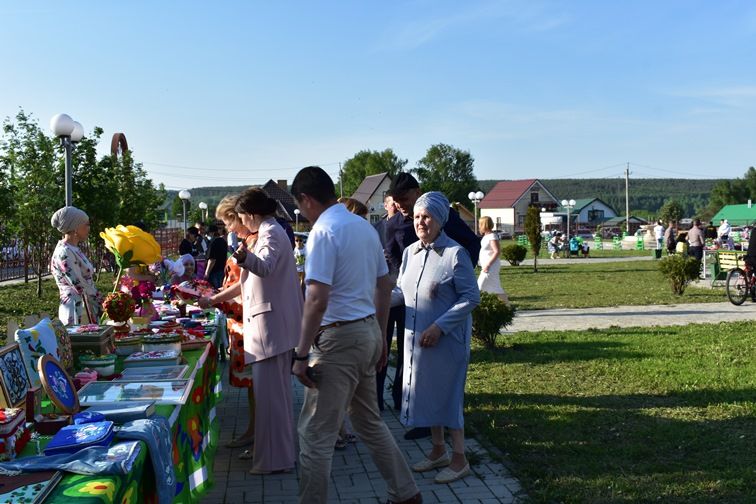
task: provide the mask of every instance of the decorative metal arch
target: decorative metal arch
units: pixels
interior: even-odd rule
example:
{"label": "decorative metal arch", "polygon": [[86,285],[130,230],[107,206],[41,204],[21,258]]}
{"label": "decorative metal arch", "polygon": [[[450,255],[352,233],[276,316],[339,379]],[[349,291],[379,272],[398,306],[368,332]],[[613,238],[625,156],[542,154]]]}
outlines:
{"label": "decorative metal arch", "polygon": [[124,133],[118,132],[113,134],[111,145],[111,154],[117,159],[119,155],[128,150],[128,145],[127,140]]}

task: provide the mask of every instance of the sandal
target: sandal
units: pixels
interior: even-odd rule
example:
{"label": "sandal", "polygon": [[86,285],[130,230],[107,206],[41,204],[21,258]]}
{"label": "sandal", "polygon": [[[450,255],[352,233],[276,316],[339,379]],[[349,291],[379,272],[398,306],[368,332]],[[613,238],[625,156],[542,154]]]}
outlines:
{"label": "sandal", "polygon": [[348,441],[344,439],[340,438],[338,438],[335,444],[335,449],[338,450],[342,450],[346,449],[348,445]]}
{"label": "sandal", "polygon": [[250,449],[246,449],[237,457],[241,460],[249,460],[253,459],[253,451]]}
{"label": "sandal", "polygon": [[351,433],[346,435],[346,442],[356,444],[358,440],[357,436]]}

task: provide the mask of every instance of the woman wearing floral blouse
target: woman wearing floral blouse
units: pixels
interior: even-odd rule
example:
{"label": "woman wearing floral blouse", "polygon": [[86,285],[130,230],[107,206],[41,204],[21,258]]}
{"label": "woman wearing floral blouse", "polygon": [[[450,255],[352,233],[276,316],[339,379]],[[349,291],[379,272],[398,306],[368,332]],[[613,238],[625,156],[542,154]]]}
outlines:
{"label": "woman wearing floral blouse", "polygon": [[95,269],[78,246],[80,242],[85,241],[90,231],[89,217],[84,211],[72,206],[60,208],[54,213],[51,219],[52,226],[62,233],[63,237],[57,244],[51,260],[51,271],[60,291],[60,303],[58,317],[66,325],[72,325],[96,322],[101,310],[102,297],[95,285],[94,280]]}

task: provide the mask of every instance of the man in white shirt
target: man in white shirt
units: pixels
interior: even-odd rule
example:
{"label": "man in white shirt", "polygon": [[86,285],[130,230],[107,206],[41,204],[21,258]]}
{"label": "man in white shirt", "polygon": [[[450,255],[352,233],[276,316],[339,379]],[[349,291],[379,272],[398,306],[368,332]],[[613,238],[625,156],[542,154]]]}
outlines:
{"label": "man in white shirt", "polygon": [[660,259],[662,254],[665,228],[664,227],[661,220],[658,220],[654,228],[654,233],[656,241],[656,248],[655,255],[656,259]]}
{"label": "man in white shirt", "polygon": [[723,219],[718,230],[718,238],[720,242],[720,246],[724,248],[728,248],[729,235],[731,231],[731,227],[727,219]]}
{"label": "man in white shirt", "polygon": [[406,461],[378,410],[376,395],[376,370],[385,367],[387,352],[385,334],[392,285],[378,234],[366,220],[349,212],[344,205],[337,203],[333,181],[320,167],[306,167],[295,176],[291,190],[304,217],[314,224],[307,240],[307,260],[305,264],[306,293],[301,332],[292,372],[307,387],[298,426],[300,445],[300,475],[299,502],[325,503],[335,442],[347,408],[355,431],[368,448],[378,469],[386,481],[390,502],[403,503],[421,503],[422,499]]}

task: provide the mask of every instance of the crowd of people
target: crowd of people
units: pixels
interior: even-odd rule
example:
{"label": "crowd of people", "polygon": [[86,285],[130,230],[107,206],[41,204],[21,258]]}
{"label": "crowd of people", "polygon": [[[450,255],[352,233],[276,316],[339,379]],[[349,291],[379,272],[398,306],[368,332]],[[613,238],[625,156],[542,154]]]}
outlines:
{"label": "crowd of people", "polygon": [[[469,229],[441,192],[422,193],[416,178],[404,172],[395,177],[384,205],[386,216],[374,226],[367,221],[366,205],[351,199],[337,200],[332,179],[320,167],[307,167],[297,174],[290,189],[302,214],[313,225],[306,241],[275,215],[279,203],[257,187],[224,198],[216,208],[217,224],[191,226],[179,247],[179,258],[165,263],[172,273],[171,283],[183,282],[201,274],[219,290],[197,301],[201,308],[217,307],[228,315],[229,384],[248,390],[250,418],[228,447],[246,447],[239,458],[251,460],[250,474],[265,474],[292,470],[299,460],[301,502],[326,502],[331,459],[349,424],[360,441],[366,445],[387,484],[390,502],[422,502],[422,498],[411,472],[438,471],[434,481],[444,484],[467,476],[471,469],[465,456],[463,397],[470,350],[473,311],[483,290],[507,299],[499,280],[499,246],[489,219],[481,219],[482,241]],[[95,269],[77,246],[90,234],[88,214],[74,207],[63,207],[52,216],[52,225],[62,234],[51,263],[60,292],[60,319],[70,325],[98,320],[102,299],[94,284]],[[381,417],[388,351],[396,335],[397,363],[391,397],[410,438],[432,436],[432,449],[420,460],[408,462]],[[298,423],[299,455],[296,451],[291,374],[307,387]],[[447,450],[445,432],[450,436],[451,454]],[[473,271],[477,265],[482,268],[478,279]]]}
{"label": "crowd of people", "polygon": [[[471,312],[480,301],[480,292],[489,292],[509,302],[500,282],[500,246],[489,217],[479,219],[480,238],[474,234],[440,192],[422,193],[416,178],[405,172],[394,177],[384,202],[385,216],[373,226],[367,220],[367,206],[351,198],[337,199],[332,179],[319,167],[307,167],[296,175],[291,190],[302,214],[312,225],[307,241],[276,215],[278,202],[256,187],[224,198],[216,208],[217,224],[191,226],[179,247],[179,259],[166,261],[173,284],[193,279],[200,272],[218,292],[197,301],[201,308],[217,307],[228,316],[229,384],[247,390],[250,415],[245,428],[227,446],[246,448],[239,458],[251,460],[250,474],[266,474],[291,470],[300,461],[300,502],[326,502],[332,455],[349,435],[348,423],[370,452],[387,485],[390,502],[422,502],[422,497],[411,473],[439,470],[433,481],[444,484],[467,476],[471,470],[465,455],[463,400],[472,328]],[[63,207],[52,216],[51,223],[61,234],[50,264],[60,291],[59,317],[66,325],[95,322],[100,314],[102,298],[94,284],[95,268],[77,246],[89,236],[89,216],[77,207]],[[422,459],[408,463],[381,417],[388,355],[395,336],[397,345],[396,368],[390,396],[410,439],[431,436],[432,448]],[[710,231],[697,220],[687,232],[658,221],[653,229],[657,249],[701,258]],[[296,450],[291,379],[292,374],[307,388],[298,423],[299,455]],[[588,255],[582,244],[557,232],[547,242],[552,259],[567,247]],[[732,228],[723,220],[713,239],[724,248],[732,242]],[[452,454],[448,453],[445,435],[448,431]],[[476,279],[474,267],[481,266]]]}

